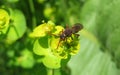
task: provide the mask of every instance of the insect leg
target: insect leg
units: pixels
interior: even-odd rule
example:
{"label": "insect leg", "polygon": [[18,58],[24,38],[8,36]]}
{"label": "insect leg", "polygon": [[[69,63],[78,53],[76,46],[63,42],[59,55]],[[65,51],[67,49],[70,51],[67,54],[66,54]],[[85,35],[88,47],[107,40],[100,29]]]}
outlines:
{"label": "insect leg", "polygon": [[59,41],[56,49],[58,49],[59,45],[60,45],[61,39]]}
{"label": "insect leg", "polygon": [[80,35],[81,34],[73,34],[78,38]]}

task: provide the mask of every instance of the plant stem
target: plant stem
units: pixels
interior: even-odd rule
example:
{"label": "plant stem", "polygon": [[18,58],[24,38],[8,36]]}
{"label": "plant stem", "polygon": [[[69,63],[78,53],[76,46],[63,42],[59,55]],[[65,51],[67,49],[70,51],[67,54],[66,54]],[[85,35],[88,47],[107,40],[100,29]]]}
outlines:
{"label": "plant stem", "polygon": [[47,69],[47,75],[54,75],[54,69]]}
{"label": "plant stem", "polygon": [[29,2],[30,8],[32,15],[32,23],[33,27],[31,28],[35,28],[37,24],[35,14],[35,12],[33,0],[28,0]]}

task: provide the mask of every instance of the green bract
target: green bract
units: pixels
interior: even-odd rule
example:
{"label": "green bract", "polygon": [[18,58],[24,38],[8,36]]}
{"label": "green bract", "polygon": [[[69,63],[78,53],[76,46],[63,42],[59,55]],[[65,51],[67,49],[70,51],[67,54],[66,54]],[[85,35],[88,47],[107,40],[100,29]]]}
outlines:
{"label": "green bract", "polygon": [[10,18],[11,20],[9,24],[9,29],[7,29],[6,37],[7,35],[6,39],[6,43],[10,44],[14,42],[18,39],[22,37],[23,36],[25,32],[27,27],[26,26],[26,22],[24,14],[19,10],[15,9],[9,9],[10,13]]}
{"label": "green bract", "polygon": [[[70,56],[75,54],[78,53],[78,52],[80,48],[79,40],[78,37],[74,36],[76,35],[72,35],[72,36],[67,38],[66,40],[61,40],[60,42],[60,35],[64,29],[62,26],[55,26],[55,24],[50,21],[48,23],[44,23],[35,28],[31,34],[29,35],[33,38],[36,38],[37,36],[37,38],[34,43],[33,50],[35,54],[39,55],[44,56],[42,60],[43,63],[46,67],[51,68],[60,68],[62,63],[61,62],[62,59],[68,60]],[[59,43],[59,47],[58,45]]]}

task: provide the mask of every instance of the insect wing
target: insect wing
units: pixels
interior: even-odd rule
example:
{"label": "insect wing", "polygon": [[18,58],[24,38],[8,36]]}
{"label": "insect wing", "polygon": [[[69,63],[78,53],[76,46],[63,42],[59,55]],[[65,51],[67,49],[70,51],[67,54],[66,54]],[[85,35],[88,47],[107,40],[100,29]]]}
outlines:
{"label": "insect wing", "polygon": [[74,26],[72,28],[73,33],[77,33],[78,32],[82,29],[83,29],[83,25],[79,23],[78,23],[74,24]]}

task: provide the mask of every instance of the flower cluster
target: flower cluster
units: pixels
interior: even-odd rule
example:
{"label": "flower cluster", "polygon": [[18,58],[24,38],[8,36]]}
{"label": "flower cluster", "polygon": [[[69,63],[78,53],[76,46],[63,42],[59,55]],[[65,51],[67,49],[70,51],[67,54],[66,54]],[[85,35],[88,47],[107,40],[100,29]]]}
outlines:
{"label": "flower cluster", "polygon": [[72,37],[67,37],[66,40],[60,40],[60,34],[62,34],[61,30],[62,31],[65,29],[62,26],[58,25],[56,26],[53,22],[49,21],[47,22],[49,23],[44,23],[36,27],[30,35],[30,37],[36,38],[35,42],[34,43],[33,49],[34,53],[38,54],[39,55],[44,56],[44,58],[42,60],[43,64],[48,67],[51,68],[59,68],[61,65],[60,66],[61,62],[62,59],[66,59],[67,60],[70,56],[75,54],[78,53],[78,52],[80,48],[79,40],[78,37],[77,38],[74,34],[72,35],[70,36]]}
{"label": "flower cluster", "polygon": [[0,9],[0,31],[3,31],[4,34],[7,29],[9,25],[9,20],[10,18],[8,12],[3,9]]}

